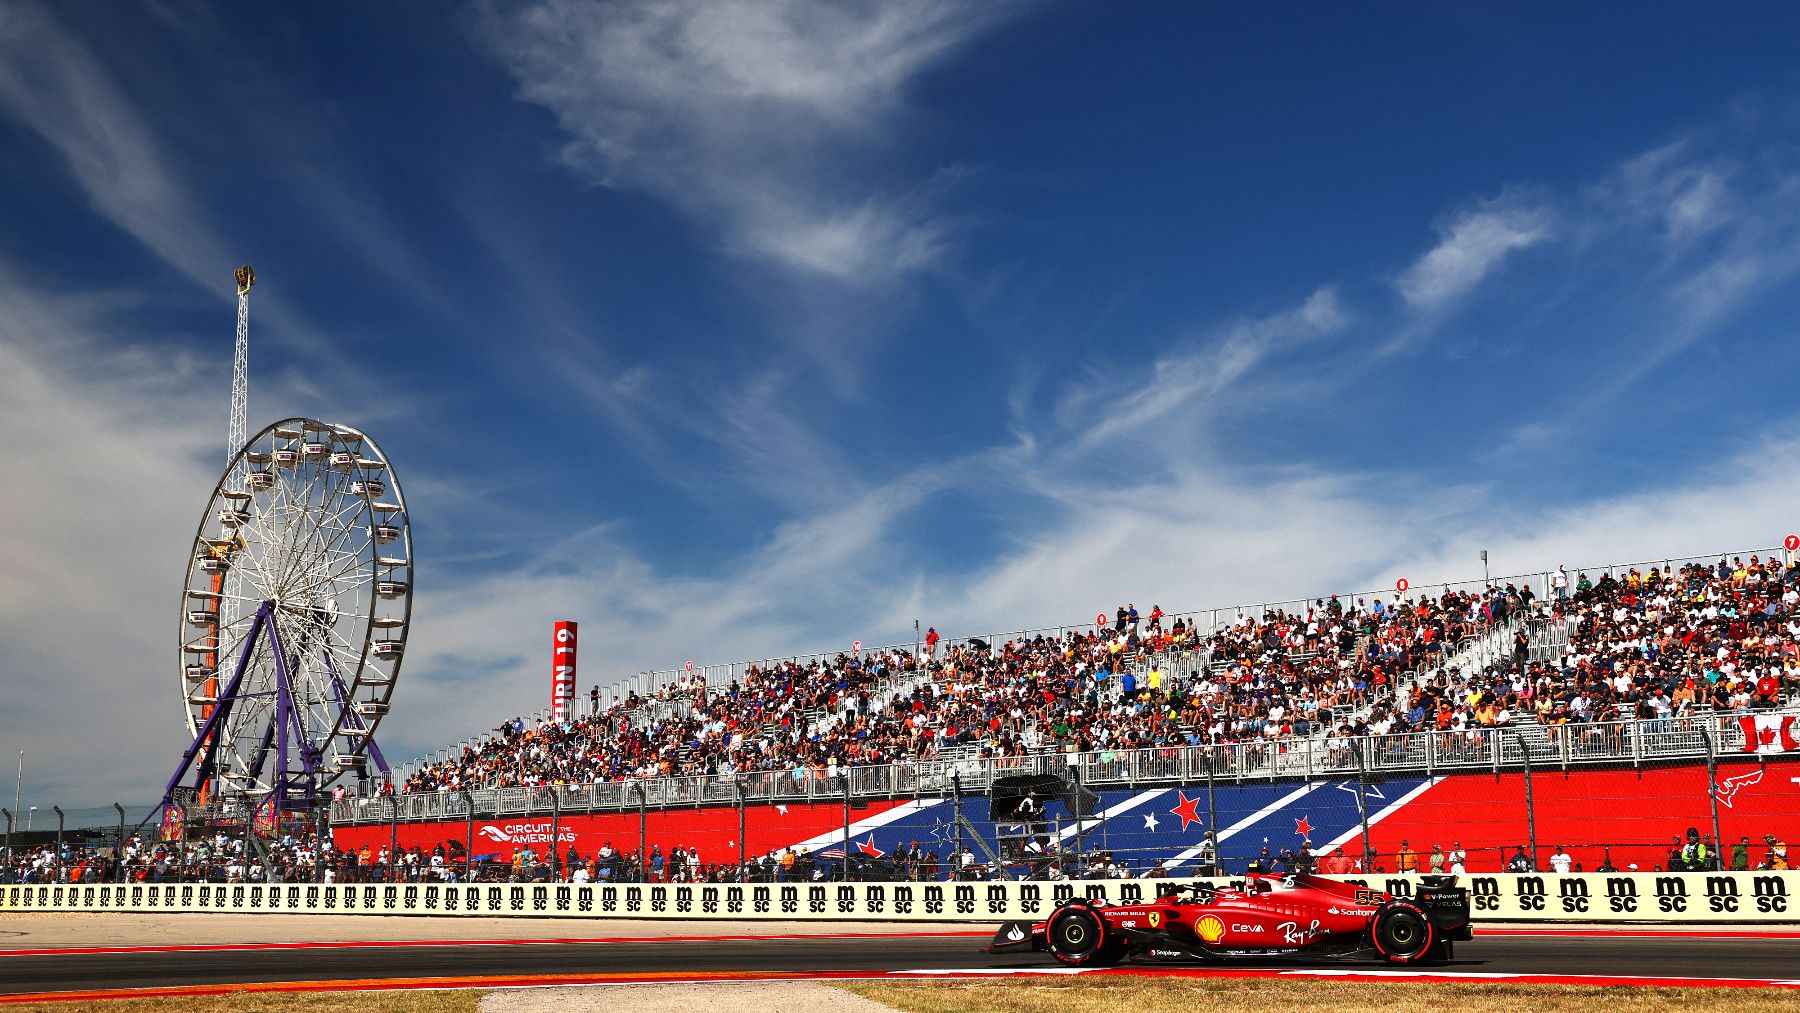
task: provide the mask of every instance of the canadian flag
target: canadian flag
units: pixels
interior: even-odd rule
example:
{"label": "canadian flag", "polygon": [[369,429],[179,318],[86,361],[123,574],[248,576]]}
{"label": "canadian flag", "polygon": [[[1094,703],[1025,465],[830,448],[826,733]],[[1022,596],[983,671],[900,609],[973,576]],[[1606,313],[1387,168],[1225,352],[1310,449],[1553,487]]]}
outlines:
{"label": "canadian flag", "polygon": [[1744,733],[1743,753],[1775,753],[1800,751],[1800,742],[1794,737],[1796,715],[1758,715],[1740,717],[1738,721]]}

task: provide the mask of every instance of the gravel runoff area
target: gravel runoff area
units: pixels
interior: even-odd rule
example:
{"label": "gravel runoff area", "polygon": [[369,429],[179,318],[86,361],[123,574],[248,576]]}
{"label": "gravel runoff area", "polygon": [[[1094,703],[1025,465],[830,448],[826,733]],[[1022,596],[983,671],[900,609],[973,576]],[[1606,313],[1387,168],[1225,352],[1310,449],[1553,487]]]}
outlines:
{"label": "gravel runoff area", "polygon": [[545,988],[504,990],[490,993],[480,1000],[480,1013],[618,1013],[621,1009],[639,1013],[691,1013],[695,1010],[752,1010],[763,1013],[894,1013],[896,1008],[819,982],[786,982],[713,984],[627,985],[602,988]]}
{"label": "gravel runoff area", "polygon": [[46,949],[71,947],[213,945],[239,943],[478,940],[483,939],[577,939],[716,935],[891,934],[992,931],[993,926],[940,923],[726,920],[702,921],[542,918],[441,918],[397,916],[179,913],[167,914],[92,913],[0,913],[0,949]]}

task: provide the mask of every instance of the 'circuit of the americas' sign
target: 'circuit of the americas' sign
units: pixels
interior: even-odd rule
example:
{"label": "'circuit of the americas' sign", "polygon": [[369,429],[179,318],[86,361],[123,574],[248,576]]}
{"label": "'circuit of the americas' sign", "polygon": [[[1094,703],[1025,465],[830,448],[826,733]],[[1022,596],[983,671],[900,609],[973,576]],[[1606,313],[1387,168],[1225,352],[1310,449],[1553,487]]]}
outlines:
{"label": "'circuit of the americas' sign", "polygon": [[[1139,902],[1200,879],[1152,879],[1096,882],[663,884],[226,884],[0,885],[0,911],[121,911],[388,914],[452,916],[553,916],[618,918],[787,918],[971,922],[1040,919],[1064,901],[1079,895],[1110,903]],[[1800,871],[1731,873],[1505,874],[1464,876],[1476,920],[1648,921],[1669,923],[1793,921],[1800,896]],[[1406,895],[1417,887],[1416,877],[1333,877]]]}

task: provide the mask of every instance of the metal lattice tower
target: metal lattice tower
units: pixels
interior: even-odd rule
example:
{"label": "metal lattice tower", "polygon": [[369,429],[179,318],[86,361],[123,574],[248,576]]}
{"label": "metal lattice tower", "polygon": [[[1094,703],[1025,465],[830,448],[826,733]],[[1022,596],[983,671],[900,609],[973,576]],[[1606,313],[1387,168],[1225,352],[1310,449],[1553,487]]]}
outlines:
{"label": "metal lattice tower", "polygon": [[[228,467],[247,441],[248,331],[248,313],[249,293],[256,280],[255,272],[249,264],[236,269],[237,310],[232,385],[228,433],[227,460]],[[221,619],[228,628],[237,618],[237,597],[240,591],[240,579],[235,570],[227,575],[226,596],[221,603]]]}
{"label": "metal lattice tower", "polygon": [[238,298],[227,454],[228,465],[247,440],[248,328],[248,311],[249,293],[256,280],[254,271],[248,264],[237,269],[235,273]]}

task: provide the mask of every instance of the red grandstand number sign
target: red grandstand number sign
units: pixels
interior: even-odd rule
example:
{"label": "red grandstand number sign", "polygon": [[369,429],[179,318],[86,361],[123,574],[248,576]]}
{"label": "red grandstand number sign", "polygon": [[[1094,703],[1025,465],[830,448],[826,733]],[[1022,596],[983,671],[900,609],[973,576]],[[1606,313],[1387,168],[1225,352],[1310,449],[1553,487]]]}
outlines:
{"label": "red grandstand number sign", "polygon": [[693,672],[695,668],[695,663],[690,660],[684,663],[684,670],[689,673]]}
{"label": "red grandstand number sign", "polygon": [[1097,615],[1096,622],[1097,626],[1105,627],[1107,624],[1107,616],[1104,612]]}
{"label": "red grandstand number sign", "polygon": [[853,642],[853,653],[860,654],[861,650],[861,643],[859,640]]}
{"label": "red grandstand number sign", "polygon": [[1784,540],[1784,546],[1789,552],[1800,551],[1800,534],[1789,533]]}
{"label": "red grandstand number sign", "polygon": [[577,623],[570,621],[557,621],[553,627],[552,693],[552,712],[554,720],[561,722],[571,720],[576,689]]}
{"label": "red grandstand number sign", "polygon": [[1401,578],[1397,580],[1395,587],[1398,593],[1403,594],[1409,589],[1410,585],[1409,581],[1405,578]]}

